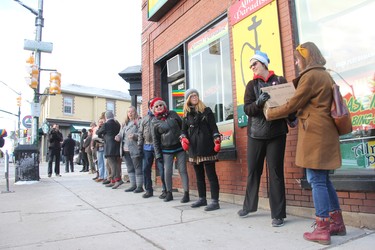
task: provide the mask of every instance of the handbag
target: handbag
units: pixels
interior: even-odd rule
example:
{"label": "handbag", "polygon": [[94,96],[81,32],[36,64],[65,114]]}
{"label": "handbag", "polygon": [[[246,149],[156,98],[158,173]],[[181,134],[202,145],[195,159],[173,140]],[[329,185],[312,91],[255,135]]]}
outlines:
{"label": "handbag", "polygon": [[347,106],[345,102],[344,101],[339,89],[340,88],[335,82],[332,87],[333,92],[333,96],[331,108],[331,115],[334,121],[336,127],[340,136],[352,132],[352,125],[351,116]]}

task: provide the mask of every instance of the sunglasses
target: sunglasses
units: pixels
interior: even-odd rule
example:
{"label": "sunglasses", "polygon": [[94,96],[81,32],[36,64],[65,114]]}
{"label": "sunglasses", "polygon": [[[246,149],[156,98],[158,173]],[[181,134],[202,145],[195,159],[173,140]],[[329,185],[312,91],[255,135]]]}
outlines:
{"label": "sunglasses", "polygon": [[155,108],[163,107],[163,104],[158,104],[160,105],[155,105]]}
{"label": "sunglasses", "polygon": [[250,68],[255,67],[259,61],[256,61],[250,65]]}

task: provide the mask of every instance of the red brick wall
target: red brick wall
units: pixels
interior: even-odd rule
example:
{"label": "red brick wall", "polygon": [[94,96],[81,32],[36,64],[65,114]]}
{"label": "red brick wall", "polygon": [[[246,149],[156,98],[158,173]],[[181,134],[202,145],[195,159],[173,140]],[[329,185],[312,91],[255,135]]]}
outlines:
{"label": "red brick wall", "polygon": [[[147,100],[151,97],[160,95],[160,68],[154,65],[155,61],[161,58],[187,38],[228,10],[235,0],[182,0],[158,22],[147,22],[147,0],[142,0],[143,15],[142,34],[142,84],[143,110],[147,110]],[[247,170],[246,149],[247,139],[246,128],[239,128],[235,122],[235,128],[237,156],[237,161],[222,161],[217,164],[217,169],[220,185],[220,192],[237,195],[244,195],[246,187]],[[311,191],[302,189],[299,181],[303,175],[303,169],[294,165],[297,137],[297,129],[290,129],[288,136],[285,157],[285,175],[287,206],[313,207]],[[290,82],[296,75],[293,52],[297,44],[294,43],[291,15],[292,11],[289,4],[290,0],[278,0],[278,6],[280,21],[281,40],[284,68],[284,75]],[[375,213],[375,193],[338,192],[343,211],[353,212]],[[264,171],[260,191],[260,197],[268,197],[266,173]],[[195,173],[189,164],[188,170],[191,190],[196,189]],[[233,102],[237,104],[236,85],[233,76]],[[174,187],[181,187],[180,178],[174,178]],[[239,118],[235,109],[234,119]],[[229,38],[232,42],[231,32]],[[231,73],[234,75],[234,68]]]}

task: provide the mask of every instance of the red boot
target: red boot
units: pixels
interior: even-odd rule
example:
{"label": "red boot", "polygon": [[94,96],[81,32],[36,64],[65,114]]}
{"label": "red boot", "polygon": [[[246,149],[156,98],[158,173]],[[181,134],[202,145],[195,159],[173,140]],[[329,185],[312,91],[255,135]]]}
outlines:
{"label": "red boot", "polygon": [[328,245],[331,243],[330,234],[330,219],[328,218],[324,218],[316,217],[316,226],[313,232],[311,233],[307,232],[303,234],[304,239],[310,241],[317,242],[324,245]]}
{"label": "red boot", "polygon": [[341,236],[346,235],[346,228],[343,219],[341,210],[335,210],[337,211],[330,212],[330,235],[339,235]]}

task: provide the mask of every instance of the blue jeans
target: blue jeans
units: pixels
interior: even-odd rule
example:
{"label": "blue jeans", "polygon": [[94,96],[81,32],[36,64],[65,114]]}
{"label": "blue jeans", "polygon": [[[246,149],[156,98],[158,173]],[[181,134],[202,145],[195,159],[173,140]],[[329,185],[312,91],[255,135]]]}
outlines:
{"label": "blue jeans", "polygon": [[[152,192],[153,191],[151,174],[152,172],[152,166],[155,156],[154,151],[150,151],[144,150],[143,153],[144,154],[143,161],[143,169],[142,167],[143,172],[145,189],[148,191]],[[166,192],[166,187],[164,175],[164,169],[163,162],[160,158],[159,160],[156,160],[156,165],[158,168],[162,184],[162,190]]]}
{"label": "blue jeans", "polygon": [[336,191],[331,182],[329,176],[329,170],[306,169],[307,180],[310,184],[312,188],[312,195],[317,217],[329,218],[329,212],[335,211],[340,209],[340,207]]}
{"label": "blue jeans", "polygon": [[98,166],[99,178],[102,179],[106,179],[107,175],[105,165],[105,163],[104,150],[100,151],[98,149],[97,154]]}

